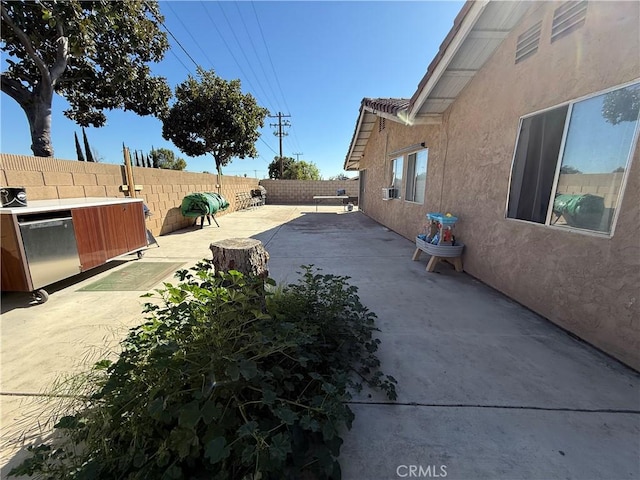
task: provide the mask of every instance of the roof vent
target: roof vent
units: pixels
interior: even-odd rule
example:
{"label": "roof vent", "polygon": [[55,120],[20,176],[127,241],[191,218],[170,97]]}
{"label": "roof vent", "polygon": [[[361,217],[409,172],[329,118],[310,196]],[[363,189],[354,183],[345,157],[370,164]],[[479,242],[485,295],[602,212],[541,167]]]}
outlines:
{"label": "roof vent", "polygon": [[519,36],[517,41],[515,62],[516,64],[524,60],[537,52],[541,33],[541,21],[540,21]]}
{"label": "roof vent", "polygon": [[588,2],[584,0],[582,1],[570,1],[563,4],[555,10],[552,24],[551,43],[579,28],[585,23],[587,7]]}

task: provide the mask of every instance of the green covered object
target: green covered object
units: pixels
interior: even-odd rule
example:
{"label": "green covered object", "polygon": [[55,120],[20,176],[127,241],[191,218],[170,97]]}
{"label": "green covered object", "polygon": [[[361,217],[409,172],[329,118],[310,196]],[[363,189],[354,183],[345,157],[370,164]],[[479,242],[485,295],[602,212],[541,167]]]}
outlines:
{"label": "green covered object", "polygon": [[186,217],[199,217],[207,215],[212,215],[229,207],[229,203],[223,196],[216,193],[207,192],[203,193],[195,193],[185,196],[182,202],[181,209],[182,215]]}
{"label": "green covered object", "polygon": [[555,197],[553,209],[554,213],[559,216],[563,216],[566,220],[568,225],[581,228],[598,229],[601,222],[604,210],[604,199],[599,196],[588,194],[560,194]]}

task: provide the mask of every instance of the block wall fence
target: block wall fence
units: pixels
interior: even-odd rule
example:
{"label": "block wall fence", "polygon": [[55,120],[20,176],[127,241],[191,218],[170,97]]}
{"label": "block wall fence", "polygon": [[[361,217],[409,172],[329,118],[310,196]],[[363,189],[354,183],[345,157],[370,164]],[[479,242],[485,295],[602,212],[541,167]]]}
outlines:
{"label": "block wall fence", "polygon": [[343,188],[348,196],[357,198],[359,194],[359,180],[322,180],[318,181],[302,180],[278,180],[266,179],[259,182],[267,191],[267,204],[314,204],[313,195],[336,195],[336,191]]}
{"label": "block wall fence", "polygon": [[[0,186],[22,186],[26,188],[27,201],[85,197],[127,197],[120,187],[126,184],[125,165],[88,162],[0,153]],[[142,187],[136,197],[142,198],[153,215],[147,221],[147,228],[155,235],[162,235],[192,225],[193,219],[183,217],[180,210],[182,200],[188,193],[203,192],[217,192],[217,175],[210,174],[137,167],[132,167],[135,184]],[[345,189],[348,196],[358,197],[359,182],[355,180],[333,181],[264,180],[223,175],[221,185],[221,193],[230,203],[229,209],[216,215],[220,216],[238,210],[235,194],[256,189],[260,183],[267,189],[267,204],[313,204],[313,195],[335,195],[337,189]]]}
{"label": "block wall fence", "polygon": [[[126,196],[121,190],[121,186],[126,184],[125,166],[120,165],[7,154],[0,154],[0,183],[5,186],[22,186],[26,187],[27,201],[34,200],[87,197],[118,197],[122,198]],[[188,226],[193,223],[193,219],[183,217],[180,210],[182,200],[188,193],[205,192],[217,192],[217,175],[210,174],[137,167],[132,167],[135,184],[143,188],[135,195],[143,200],[153,214],[147,221],[147,228],[155,235],[162,235]],[[258,187],[258,179],[252,178],[223,176],[221,193],[231,204],[226,211],[216,214],[220,216],[237,210],[236,193],[249,191]]]}

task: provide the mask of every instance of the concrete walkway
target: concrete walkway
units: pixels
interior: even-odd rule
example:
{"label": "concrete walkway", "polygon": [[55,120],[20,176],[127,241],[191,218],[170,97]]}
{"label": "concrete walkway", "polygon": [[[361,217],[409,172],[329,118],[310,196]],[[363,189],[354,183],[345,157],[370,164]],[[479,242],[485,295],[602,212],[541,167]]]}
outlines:
{"label": "concrete walkway", "polygon": [[[640,376],[465,274],[456,273],[449,265],[440,265],[435,273],[424,272],[428,256],[412,262],[413,244],[357,212],[343,212],[341,207],[316,206],[268,206],[219,217],[220,228],[189,229],[159,238],[160,248],[151,247],[141,261],[180,261],[188,268],[202,258],[210,258],[209,244],[215,240],[232,237],[253,237],[261,240],[270,254],[269,271],[277,281],[295,282],[300,264],[314,264],[328,273],[351,276],[363,303],[377,314],[382,343],[379,352],[384,372],[397,377],[399,398],[393,405],[376,392],[362,392],[351,404],[356,416],[352,430],[344,434],[341,463],[346,480],[384,480],[404,478],[492,479],[640,479]],[[56,405],[46,404],[37,394],[52,389],[52,383],[64,373],[74,372],[114,349],[129,327],[142,322],[140,292],[89,292],[77,290],[125,264],[119,261],[102,270],[51,286],[47,304],[30,306],[27,294],[2,294],[1,357],[2,456],[0,465],[14,464],[24,453],[10,441],[21,437],[28,441],[38,435],[37,425],[46,433],[46,412]]]}

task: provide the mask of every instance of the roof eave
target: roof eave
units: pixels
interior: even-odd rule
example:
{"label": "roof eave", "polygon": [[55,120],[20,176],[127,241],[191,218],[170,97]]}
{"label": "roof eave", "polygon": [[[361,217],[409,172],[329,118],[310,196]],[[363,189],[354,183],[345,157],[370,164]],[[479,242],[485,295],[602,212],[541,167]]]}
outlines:
{"label": "roof eave", "polygon": [[418,112],[422,107],[428,97],[429,94],[440,79],[453,58],[484,11],[490,0],[470,0],[464,6],[456,20],[460,22],[460,26],[455,32],[452,38],[446,38],[443,43],[444,52],[436,56],[419,85],[418,89],[411,99],[409,103],[407,118],[409,122],[415,121]]}
{"label": "roof eave", "polygon": [[[364,104],[361,104],[359,112],[358,120],[356,124],[356,128],[352,137],[351,144],[343,167],[345,171],[358,170],[359,164],[359,160],[354,160],[351,158],[357,142],[365,112]],[[355,164],[355,168],[352,168],[352,164]]]}

